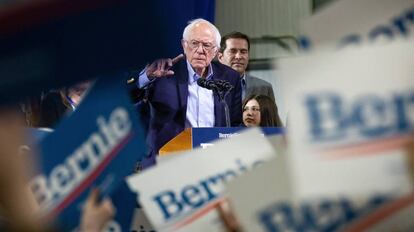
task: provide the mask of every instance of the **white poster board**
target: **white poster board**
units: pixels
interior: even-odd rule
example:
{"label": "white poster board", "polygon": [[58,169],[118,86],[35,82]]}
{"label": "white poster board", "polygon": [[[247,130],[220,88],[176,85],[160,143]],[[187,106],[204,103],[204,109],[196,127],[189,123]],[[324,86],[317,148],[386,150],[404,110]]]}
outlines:
{"label": "white poster board", "polygon": [[[412,231],[414,224],[412,217],[414,213],[414,193],[400,197],[386,194],[371,193],[367,194],[336,196],[323,195],[310,197],[304,197],[294,188],[295,184],[294,174],[283,159],[288,156],[279,155],[279,156],[246,174],[230,182],[227,187],[227,193],[235,216],[242,231],[268,232],[279,231],[366,231],[375,232],[384,231]],[[312,180],[316,182],[320,180]]]}
{"label": "white poster board", "polygon": [[240,175],[253,168],[259,164],[275,156],[275,151],[270,143],[258,129],[252,129],[244,132],[237,136],[227,140],[219,142],[214,146],[204,149],[197,149],[164,161],[155,167],[136,175],[130,177],[127,179],[130,188],[138,192],[140,201],[152,224],[158,229],[169,227],[190,217],[197,221],[197,216],[193,215],[211,204],[220,198],[224,184],[235,177]]}
{"label": "white poster board", "polygon": [[310,49],[314,50],[315,48],[327,47],[336,49],[341,48],[364,44],[377,44],[403,38],[408,38],[414,36],[414,2],[410,0],[338,0],[333,2],[313,15],[302,23],[302,31],[305,40],[309,43]]}
{"label": "white poster board", "polygon": [[[282,84],[284,99],[289,107],[288,128],[288,139],[294,171],[300,194],[307,196],[324,194],[335,195],[375,192],[408,192],[412,187],[406,166],[404,153],[400,148],[409,138],[414,130],[414,104],[411,100],[414,96],[414,67],[411,63],[414,59],[414,46],[409,43],[393,43],[392,45],[368,48],[332,54],[321,54],[288,59],[281,62]],[[363,175],[357,175],[360,170],[365,170]]]}

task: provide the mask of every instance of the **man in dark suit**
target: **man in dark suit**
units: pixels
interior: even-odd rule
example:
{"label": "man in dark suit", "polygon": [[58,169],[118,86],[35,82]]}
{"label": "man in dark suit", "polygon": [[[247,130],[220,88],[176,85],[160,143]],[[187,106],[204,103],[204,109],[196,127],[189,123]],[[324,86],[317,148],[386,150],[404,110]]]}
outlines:
{"label": "man in dark suit", "polygon": [[240,32],[232,32],[222,37],[220,47],[218,58],[221,63],[226,65],[230,67],[239,72],[241,78],[242,94],[243,99],[248,96],[252,94],[260,94],[269,96],[274,102],[275,99],[272,85],[268,82],[256,77],[251,76],[246,74],[246,69],[248,65],[249,59],[250,41],[247,35]]}
{"label": "man in dark suit", "polygon": [[139,89],[146,92],[145,96],[150,105],[151,116],[148,131],[148,143],[151,154],[142,166],[153,165],[155,156],[163,145],[172,139],[186,128],[193,127],[221,127],[225,126],[224,106],[219,101],[218,96],[211,91],[197,85],[197,78],[228,81],[235,88],[224,98],[230,109],[231,126],[240,126],[242,113],[241,104],[241,90],[238,73],[226,66],[219,63],[211,63],[218,51],[220,44],[220,33],[214,25],[204,19],[197,19],[190,22],[188,26],[184,29],[182,43],[185,56],[181,54],[173,59],[158,59],[144,69],[141,73],[137,84]]}

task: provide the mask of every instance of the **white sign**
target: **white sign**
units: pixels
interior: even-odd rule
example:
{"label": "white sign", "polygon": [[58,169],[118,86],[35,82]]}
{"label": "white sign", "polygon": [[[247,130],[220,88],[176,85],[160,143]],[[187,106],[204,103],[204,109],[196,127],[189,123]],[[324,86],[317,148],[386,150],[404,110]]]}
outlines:
{"label": "white sign", "polygon": [[239,178],[237,178],[228,184],[226,191],[238,222],[242,227],[244,231],[265,231],[260,220],[257,216],[261,211],[271,204],[278,201],[285,202],[296,198],[295,197],[292,187],[293,180],[290,175],[289,168],[284,155],[279,155],[274,159],[270,160],[251,172]]}
{"label": "white sign", "polygon": [[[139,193],[139,199],[152,224],[158,229],[164,226],[174,224],[178,221],[192,215],[193,213],[202,209],[220,197],[224,184],[235,177],[240,175],[253,168],[259,164],[275,156],[275,153],[272,146],[266,138],[262,136],[259,129],[248,130],[233,138],[218,142],[215,146],[204,149],[199,149],[177,156],[173,159],[168,159],[153,168],[128,178],[128,183],[131,188]],[[194,216],[194,220],[198,219]]]}
{"label": "white sign", "polygon": [[[382,231],[412,231],[414,224],[412,217],[414,210],[414,193],[401,197],[391,194],[372,193],[336,196],[323,195],[308,197],[302,195],[295,178],[295,174],[290,167],[288,160],[289,155],[280,155],[275,159],[271,160],[250,172],[230,182],[227,187],[227,194],[239,225],[243,231],[267,232],[282,231]],[[323,182],[324,178],[313,180],[308,180],[312,183]],[[364,175],[364,170],[355,170],[357,175]],[[337,186],[341,184],[352,188],[352,184],[341,182]],[[365,168],[370,169],[370,165]]]}
{"label": "white sign", "polygon": [[340,0],[334,2],[304,21],[302,24],[302,31],[304,35],[304,39],[308,42],[311,49],[318,48],[322,46],[337,48],[341,48],[363,44],[377,44],[393,40],[399,38],[404,38],[413,37],[414,33],[414,2],[410,0]]}
{"label": "white sign", "polygon": [[[305,196],[325,194],[337,195],[376,192],[405,192],[411,190],[412,186],[406,167],[404,152],[400,149],[414,130],[414,67],[411,63],[414,59],[414,47],[408,43],[393,43],[393,45],[361,49],[357,51],[346,51],[334,54],[323,54],[289,59],[281,62],[282,88],[286,102],[289,107],[288,139],[300,193]],[[363,175],[358,175],[360,170],[364,170]]]}

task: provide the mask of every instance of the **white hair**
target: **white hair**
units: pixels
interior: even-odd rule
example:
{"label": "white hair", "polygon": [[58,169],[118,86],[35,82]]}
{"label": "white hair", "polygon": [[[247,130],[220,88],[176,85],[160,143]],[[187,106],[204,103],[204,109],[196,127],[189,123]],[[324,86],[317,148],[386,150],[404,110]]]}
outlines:
{"label": "white hair", "polygon": [[220,44],[221,36],[219,31],[215,25],[206,20],[201,18],[197,18],[189,21],[183,32],[183,36],[182,36],[184,40],[188,40],[190,32],[195,25],[200,23],[204,23],[208,25],[213,31],[215,34],[215,39],[217,48],[220,48]]}

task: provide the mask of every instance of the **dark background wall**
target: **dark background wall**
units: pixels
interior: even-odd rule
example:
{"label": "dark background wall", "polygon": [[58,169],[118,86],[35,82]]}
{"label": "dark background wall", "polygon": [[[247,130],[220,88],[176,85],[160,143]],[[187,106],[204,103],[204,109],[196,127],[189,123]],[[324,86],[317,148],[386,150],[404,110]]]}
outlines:
{"label": "dark background wall", "polygon": [[123,71],[130,68],[141,67],[156,58],[173,56],[181,52],[180,41],[183,29],[189,20],[200,17],[214,21],[215,0],[151,0],[146,1],[128,0],[76,0],[44,1],[29,0],[1,5],[0,10],[0,102],[13,101],[25,95],[32,95],[44,90],[70,84],[80,80]]}

